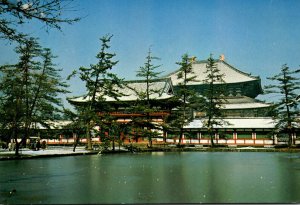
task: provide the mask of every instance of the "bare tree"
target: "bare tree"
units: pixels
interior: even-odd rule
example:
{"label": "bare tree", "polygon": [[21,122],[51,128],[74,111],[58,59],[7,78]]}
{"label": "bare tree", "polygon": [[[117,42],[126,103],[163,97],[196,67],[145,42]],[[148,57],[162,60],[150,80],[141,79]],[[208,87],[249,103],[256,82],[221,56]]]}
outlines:
{"label": "bare tree", "polygon": [[64,23],[68,24],[72,24],[80,20],[78,17],[74,18],[68,18],[63,16],[69,11],[74,11],[73,0],[15,0],[0,0],[0,38],[7,39],[11,41],[20,41],[24,40],[25,34],[19,31],[18,30],[17,26],[23,24],[31,22],[34,20],[43,24],[47,28],[45,29],[53,28],[61,30],[61,24]]}

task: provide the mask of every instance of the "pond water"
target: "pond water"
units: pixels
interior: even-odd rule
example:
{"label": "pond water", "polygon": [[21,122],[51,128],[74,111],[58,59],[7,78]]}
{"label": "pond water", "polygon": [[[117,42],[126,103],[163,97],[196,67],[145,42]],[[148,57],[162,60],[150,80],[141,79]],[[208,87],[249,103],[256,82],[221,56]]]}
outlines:
{"label": "pond water", "polygon": [[[48,203],[62,204],[85,203],[169,203],[300,203],[300,153],[275,153],[253,152],[188,152],[168,153],[157,152],[153,153],[122,154],[75,156],[24,160],[0,161],[0,203]],[[9,194],[14,188],[16,192]]]}

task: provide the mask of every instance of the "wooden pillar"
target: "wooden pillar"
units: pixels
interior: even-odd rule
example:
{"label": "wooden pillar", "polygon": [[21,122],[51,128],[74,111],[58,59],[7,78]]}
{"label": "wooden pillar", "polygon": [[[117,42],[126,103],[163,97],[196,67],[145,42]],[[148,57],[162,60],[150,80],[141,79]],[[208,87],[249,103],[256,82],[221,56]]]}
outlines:
{"label": "wooden pillar", "polygon": [[62,142],[63,136],[61,133],[59,136],[59,144],[63,143]]}
{"label": "wooden pillar", "polygon": [[234,143],[236,144],[237,136],[237,132],[235,128],[233,134]]}
{"label": "wooden pillar", "polygon": [[279,143],[278,142],[277,134],[274,134],[273,137],[274,139],[274,143],[275,145]]}
{"label": "wooden pillar", "polygon": [[255,145],[256,139],[256,134],[255,129],[252,129],[252,138]]}
{"label": "wooden pillar", "polygon": [[216,144],[218,144],[219,135],[217,129],[215,132],[215,136]]}
{"label": "wooden pillar", "polygon": [[167,133],[165,129],[163,129],[163,142],[166,143],[167,135]]}

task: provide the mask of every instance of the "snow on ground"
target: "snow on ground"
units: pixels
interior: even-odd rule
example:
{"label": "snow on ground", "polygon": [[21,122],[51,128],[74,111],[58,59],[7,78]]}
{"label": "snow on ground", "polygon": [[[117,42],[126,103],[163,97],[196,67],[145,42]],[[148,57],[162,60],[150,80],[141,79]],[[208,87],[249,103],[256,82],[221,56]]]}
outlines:
{"label": "snow on ground", "polygon": [[[87,153],[91,151],[85,150],[85,147],[77,147],[74,153],[73,151],[73,147],[49,147],[46,149],[41,149],[37,151],[31,150],[26,148],[20,150],[20,154],[25,155],[37,156],[38,155],[62,155],[66,154],[83,153]],[[0,153],[0,155],[9,154],[14,154],[15,151],[1,150]]]}

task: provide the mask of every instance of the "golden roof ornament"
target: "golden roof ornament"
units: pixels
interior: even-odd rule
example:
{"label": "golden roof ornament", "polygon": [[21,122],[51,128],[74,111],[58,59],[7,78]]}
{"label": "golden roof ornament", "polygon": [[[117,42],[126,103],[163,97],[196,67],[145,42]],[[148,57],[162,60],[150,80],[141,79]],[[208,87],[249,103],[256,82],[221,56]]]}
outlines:
{"label": "golden roof ornament", "polygon": [[224,61],[225,61],[225,55],[223,54],[221,54],[219,58],[219,60]]}
{"label": "golden roof ornament", "polygon": [[192,64],[193,63],[195,62],[197,57],[195,56],[191,56],[193,57],[189,58],[189,60]]}

